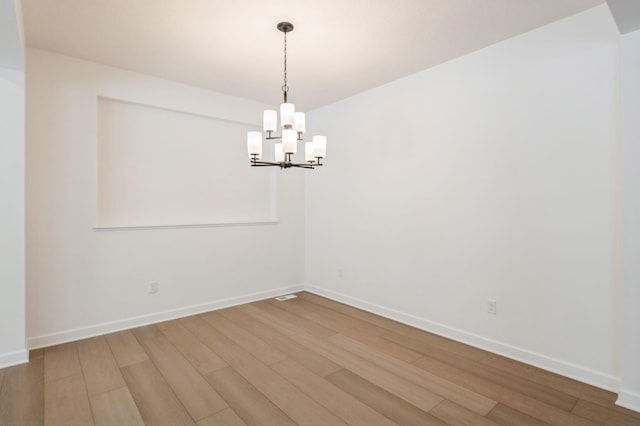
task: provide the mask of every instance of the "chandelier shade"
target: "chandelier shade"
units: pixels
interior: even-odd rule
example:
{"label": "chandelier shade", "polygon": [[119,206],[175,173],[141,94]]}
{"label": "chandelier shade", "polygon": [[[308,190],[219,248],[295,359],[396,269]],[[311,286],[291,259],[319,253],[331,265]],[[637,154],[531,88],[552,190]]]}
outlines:
{"label": "chandelier shade", "polygon": [[[326,144],[327,138],[323,136],[313,136],[311,141],[305,142],[303,136],[306,131],[306,118],[304,113],[295,111],[294,103],[288,103],[287,66],[287,33],[294,29],[293,24],[286,22],[280,22],[277,26],[278,30],[284,33],[284,83],[282,87],[283,95],[283,102],[280,106],[279,115],[281,131],[279,135],[275,134],[278,130],[278,110],[265,110],[263,114],[263,132],[253,131],[248,132],[247,139],[247,146],[251,167],[276,166],[282,168],[288,168],[292,167],[310,169],[323,165],[320,161],[326,157]],[[274,141],[274,161],[263,161],[263,141]],[[302,143],[305,162],[295,163],[292,158],[298,151],[298,143]]]}

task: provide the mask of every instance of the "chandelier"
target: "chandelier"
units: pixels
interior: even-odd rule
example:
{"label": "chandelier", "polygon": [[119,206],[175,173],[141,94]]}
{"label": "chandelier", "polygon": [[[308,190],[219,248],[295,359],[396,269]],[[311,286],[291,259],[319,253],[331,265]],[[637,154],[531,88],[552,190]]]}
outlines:
{"label": "chandelier", "polygon": [[[284,33],[284,83],[282,87],[284,101],[280,106],[280,124],[282,128],[280,136],[276,134],[278,117],[276,110],[265,110],[263,116],[263,132],[253,131],[248,132],[247,141],[249,158],[252,167],[270,166],[277,166],[281,168],[289,168],[293,167],[309,169],[313,169],[317,166],[322,166],[321,160],[326,157],[326,136],[313,136],[312,141],[307,142],[303,141],[303,135],[306,129],[304,112],[296,112],[293,104],[288,102],[287,67],[287,33],[293,31],[294,27],[290,22],[280,22],[277,26],[278,30]],[[262,161],[262,146],[263,138],[268,141],[277,141],[274,145],[275,158],[273,162]],[[304,143],[305,163],[293,163],[292,156],[297,153],[298,141]]]}

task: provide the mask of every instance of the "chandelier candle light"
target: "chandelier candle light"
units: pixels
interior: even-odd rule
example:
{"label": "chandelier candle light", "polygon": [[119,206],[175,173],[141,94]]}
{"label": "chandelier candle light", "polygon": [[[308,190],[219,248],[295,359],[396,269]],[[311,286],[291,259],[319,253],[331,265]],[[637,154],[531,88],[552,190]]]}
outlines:
{"label": "chandelier candle light", "polygon": [[[278,30],[284,33],[284,83],[282,87],[284,101],[280,106],[280,124],[282,128],[280,136],[274,134],[277,130],[277,123],[278,119],[276,110],[265,110],[263,117],[263,130],[266,134],[262,132],[252,131],[248,132],[247,143],[250,160],[253,167],[268,166],[277,166],[281,168],[289,168],[293,167],[309,169],[313,169],[317,166],[322,166],[321,160],[326,157],[326,136],[313,136],[312,142],[304,142],[305,163],[294,163],[291,158],[297,151],[298,142],[303,142],[303,135],[306,129],[305,116],[304,112],[296,112],[293,104],[288,102],[287,96],[289,88],[287,84],[287,33],[295,29],[290,22],[280,22],[277,26]],[[275,162],[261,161],[263,136],[265,140],[281,141],[274,144]]]}

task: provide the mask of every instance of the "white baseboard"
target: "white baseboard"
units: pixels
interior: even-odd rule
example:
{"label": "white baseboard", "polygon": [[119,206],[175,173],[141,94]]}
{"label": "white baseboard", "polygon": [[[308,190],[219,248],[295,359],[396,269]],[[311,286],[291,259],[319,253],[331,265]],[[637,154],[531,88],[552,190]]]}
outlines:
{"label": "white baseboard", "polygon": [[67,330],[50,334],[27,338],[27,346],[30,350],[64,343],[151,324],[220,309],[295,292],[304,291],[304,284],[280,288],[224,299],[209,302],[145,315],[79,328]]}
{"label": "white baseboard", "polygon": [[458,341],[481,349],[507,357],[610,391],[617,392],[620,385],[620,379],[594,370],[517,347],[472,333],[392,309],[357,298],[352,297],[341,293],[307,284],[305,290],[312,293],[389,318],[402,323]]}
{"label": "white baseboard", "polygon": [[0,369],[16,365],[27,363],[29,360],[29,355],[27,349],[21,350],[0,354]]}
{"label": "white baseboard", "polygon": [[634,411],[640,412],[640,394],[622,388],[618,392],[618,397],[615,404]]}

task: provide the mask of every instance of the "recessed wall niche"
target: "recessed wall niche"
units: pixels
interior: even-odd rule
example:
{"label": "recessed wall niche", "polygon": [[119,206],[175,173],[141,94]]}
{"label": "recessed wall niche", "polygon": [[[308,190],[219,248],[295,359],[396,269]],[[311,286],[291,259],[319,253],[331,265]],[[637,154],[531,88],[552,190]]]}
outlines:
{"label": "recessed wall niche", "polygon": [[270,222],[275,221],[275,174],[273,170],[250,168],[246,149],[246,134],[248,130],[256,130],[255,126],[223,119],[128,102],[116,99],[99,97],[97,108],[97,174],[97,229],[168,226],[215,225]]}

